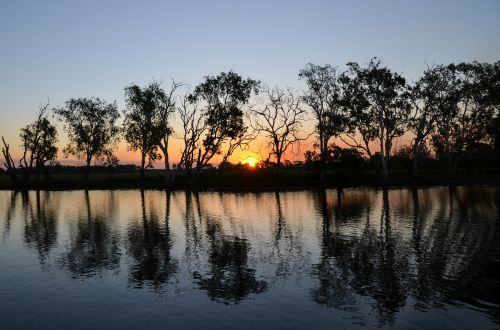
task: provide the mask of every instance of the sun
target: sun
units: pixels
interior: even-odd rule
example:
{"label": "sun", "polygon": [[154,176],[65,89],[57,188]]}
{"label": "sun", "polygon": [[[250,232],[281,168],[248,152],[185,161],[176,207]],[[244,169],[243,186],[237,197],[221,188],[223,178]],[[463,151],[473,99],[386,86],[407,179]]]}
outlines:
{"label": "sun", "polygon": [[245,164],[253,168],[257,165],[258,161],[255,157],[251,156],[249,156],[245,158],[240,162],[243,164]]}

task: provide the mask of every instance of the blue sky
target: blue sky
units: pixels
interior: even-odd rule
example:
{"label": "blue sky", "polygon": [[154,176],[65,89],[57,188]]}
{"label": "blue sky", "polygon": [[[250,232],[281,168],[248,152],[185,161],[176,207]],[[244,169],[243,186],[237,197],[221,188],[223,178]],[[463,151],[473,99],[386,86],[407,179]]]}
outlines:
{"label": "blue sky", "polygon": [[343,65],[349,61],[367,62],[373,55],[382,58],[385,64],[412,80],[416,78],[428,63],[445,63],[474,60],[492,62],[500,59],[500,1],[374,1],[172,1],[2,1],[0,8],[0,133],[16,144],[18,129],[32,119],[38,104],[49,97],[53,105],[59,105],[71,97],[97,96],[118,103],[123,108],[123,88],[131,82],[143,84],[155,78],[167,81],[172,78],[195,85],[206,75],[231,69],[271,85],[278,84],[301,88],[296,74],[307,62]]}

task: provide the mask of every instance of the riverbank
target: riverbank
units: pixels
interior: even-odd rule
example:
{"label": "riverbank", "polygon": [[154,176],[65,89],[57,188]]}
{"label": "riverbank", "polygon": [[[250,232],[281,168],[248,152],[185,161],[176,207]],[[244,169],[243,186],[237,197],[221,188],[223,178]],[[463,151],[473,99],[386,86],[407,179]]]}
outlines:
{"label": "riverbank", "polygon": [[[197,185],[193,186],[187,177],[179,176],[173,186],[169,187],[170,190],[194,189],[199,190],[219,190],[238,191],[245,190],[308,189],[315,188],[368,187],[416,187],[439,186],[468,185],[500,185],[500,172],[493,170],[486,170],[471,173],[459,172],[452,175],[442,172],[426,172],[415,178],[406,172],[391,173],[389,178],[384,179],[374,172],[345,173],[341,174],[330,172],[323,183],[319,180],[316,174],[308,171],[284,171],[279,173],[254,171],[242,172],[220,172],[206,173],[199,178]],[[152,189],[166,189],[165,179],[161,172],[154,171],[147,174],[143,181],[137,173],[117,174],[112,176],[108,174],[92,174],[86,182],[81,174],[65,174],[53,175],[49,180],[33,178],[28,186],[13,186],[7,176],[0,176],[0,190],[70,190],[133,189],[141,188]]]}

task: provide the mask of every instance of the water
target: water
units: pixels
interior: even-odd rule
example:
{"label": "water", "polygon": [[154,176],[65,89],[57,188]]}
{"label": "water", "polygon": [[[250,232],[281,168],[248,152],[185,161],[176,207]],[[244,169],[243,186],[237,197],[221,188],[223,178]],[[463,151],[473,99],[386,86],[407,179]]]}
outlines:
{"label": "water", "polygon": [[198,193],[129,190],[125,191],[91,191],[14,193],[0,190],[0,323],[2,329],[21,328],[49,328],[53,329],[106,328],[298,328],[320,329],[377,327],[442,329],[473,328],[481,329],[500,328],[500,189],[492,187],[441,188],[384,190],[368,189],[251,193]]}

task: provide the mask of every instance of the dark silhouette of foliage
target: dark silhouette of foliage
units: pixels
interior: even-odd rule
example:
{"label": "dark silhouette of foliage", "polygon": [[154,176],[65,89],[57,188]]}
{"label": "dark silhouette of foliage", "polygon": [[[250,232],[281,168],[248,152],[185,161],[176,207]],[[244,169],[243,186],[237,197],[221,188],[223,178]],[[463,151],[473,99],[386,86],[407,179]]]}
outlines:
{"label": "dark silhouette of foliage", "polygon": [[[125,139],[129,145],[129,149],[133,151],[139,150],[141,155],[141,178],[144,178],[145,169],[152,168],[155,160],[161,160],[161,155],[158,151],[161,139],[170,134],[168,125],[164,125],[170,114],[172,104],[165,104],[166,100],[165,92],[161,89],[159,83],[154,82],[143,88],[133,84],[125,88],[125,94],[127,109],[125,112],[124,128],[124,135]],[[163,111],[163,117],[160,115]]]}
{"label": "dark silhouette of foliage", "polygon": [[321,171],[321,179],[324,180],[324,167],[327,161],[328,145],[331,138],[337,137],[343,133],[351,131],[351,127],[350,116],[344,102],[344,89],[340,79],[340,75],[337,68],[330,65],[326,65],[322,66],[309,63],[306,67],[299,72],[299,79],[305,80],[308,88],[303,98],[304,102],[312,109],[316,122],[316,130],[318,135],[319,143]]}
{"label": "dark silhouette of foliage", "polygon": [[483,106],[490,107],[492,108],[493,116],[490,122],[487,126],[488,142],[490,142],[493,146],[497,165],[500,165],[500,60],[492,64],[482,63],[483,69],[481,80],[481,87],[487,92],[482,102]]}
{"label": "dark silhouette of foliage", "polygon": [[488,101],[489,95],[489,90],[483,84],[485,76],[486,65],[475,62],[469,63],[451,64],[447,66],[447,70],[449,70],[450,78],[455,94],[453,107],[447,112],[442,114],[438,121],[438,128],[436,134],[433,134],[432,141],[438,158],[446,160],[450,170],[455,170],[458,166],[460,160],[479,143],[487,142],[489,137],[487,128],[491,123],[494,117],[495,109]]}
{"label": "dark silhouette of foliage", "polygon": [[2,152],[4,159],[3,163],[2,164],[5,168],[10,178],[13,185],[17,185],[18,181],[16,173],[16,167],[13,159],[10,152],[10,146],[5,140],[3,136],[2,137],[2,142],[3,144],[2,148]]}
{"label": "dark silhouette of foliage", "polygon": [[417,174],[419,161],[422,150],[426,148],[427,141],[431,134],[435,132],[440,120],[446,120],[448,114],[453,114],[454,112],[456,93],[453,86],[451,73],[447,67],[440,65],[426,70],[422,76],[411,88],[409,99],[412,105],[411,112],[408,122],[408,129],[415,135],[412,145],[412,171],[413,175]]}
{"label": "dark silhouette of foliage", "polygon": [[[165,185],[173,186],[179,171],[185,184],[194,185],[202,172],[213,173],[215,159],[220,160],[219,172],[237,169],[249,174],[249,166],[230,166],[229,159],[237,149],[246,150],[259,135],[267,139],[266,151],[259,150],[261,158],[255,169],[271,172],[272,167],[314,170],[313,181],[318,177],[324,182],[327,169],[336,169],[338,173],[348,169],[374,169],[386,179],[389,172],[410,168],[415,177],[420,167],[439,169],[445,167],[451,172],[459,168],[468,170],[500,166],[500,61],[489,63],[472,62],[428,67],[414,83],[408,83],[403,76],[389,69],[378,58],[372,58],[364,67],[351,61],[344,72],[331,65],[317,65],[309,63],[299,72],[299,79],[307,83],[304,96],[278,87],[272,89],[265,86],[263,102],[249,106],[253,96],[259,92],[260,82],[230,71],[207,77],[190,92],[181,97],[176,93],[183,84],[173,81],[167,92],[155,81],[143,87],[133,84],[125,88],[126,107],[123,131],[116,126],[119,116],[116,103],[107,103],[97,98],[69,99],[63,107],[55,108],[54,112],[63,123],[69,144],[63,149],[65,157],[72,155],[85,161],[85,179],[89,175],[92,158],[100,171],[104,165],[112,175],[120,160],[112,153],[122,131],[130,151],[141,151],[140,171],[142,180],[146,170],[163,157],[165,168]],[[11,178],[11,186],[28,187],[30,175],[44,173],[48,177],[50,170],[57,170],[56,161],[57,151],[57,130],[48,117],[48,103],[39,108],[36,120],[21,129],[22,153],[17,160],[3,137],[2,155],[4,159],[0,173],[6,172]],[[305,163],[295,164],[282,160],[290,153],[299,154],[295,147],[314,133],[319,136],[312,148],[304,153]],[[181,140],[180,157],[171,175],[169,150],[172,137]],[[306,132],[309,108],[315,120],[315,132]],[[180,121],[179,129],[174,133],[174,114]],[[349,148],[339,147],[339,139]],[[23,180],[19,186],[18,177],[21,173]],[[398,145],[401,140],[407,145]],[[42,184],[38,179],[34,184]]]}
{"label": "dark silhouette of foliage", "polygon": [[239,75],[231,71],[227,73],[223,72],[217,76],[206,76],[203,82],[196,86],[192,94],[189,95],[189,101],[193,104],[200,102],[202,109],[204,133],[202,139],[193,154],[192,159],[196,161],[196,166],[193,180],[195,181],[200,172],[214,156],[223,152],[223,145],[228,144],[233,147],[227,148],[225,156],[226,160],[238,144],[237,141],[243,141],[242,137],[247,133],[247,128],[244,122],[244,118],[243,107],[249,102],[252,92],[258,93],[259,82],[250,78],[244,79]]}
{"label": "dark silhouette of foliage", "polygon": [[343,78],[347,86],[345,101],[350,110],[355,126],[362,137],[363,143],[350,144],[351,146],[363,149],[372,157],[368,142],[378,139],[382,164],[382,174],[384,178],[388,176],[388,163],[394,139],[404,134],[410,109],[408,99],[406,80],[400,75],[383,66],[380,60],[373,58],[365,68],[356,63],[348,63],[349,71]]}
{"label": "dark silhouette of foliage", "polygon": [[23,155],[20,161],[20,168],[22,168],[26,183],[29,183],[29,177],[35,167],[37,174],[38,175],[47,162],[56,160],[58,149],[55,144],[57,143],[57,130],[55,126],[51,124],[47,116],[48,103],[41,105],[37,114],[37,119],[33,122],[21,129],[20,137],[22,142],[23,151]]}
{"label": "dark silhouette of foliage", "polygon": [[343,148],[333,144],[329,146],[328,160],[328,164],[336,168],[337,172],[341,172],[342,170],[347,169],[351,171],[356,170],[360,170],[364,167],[365,161],[362,154],[358,149],[354,148]]}
{"label": "dark silhouette of foliage", "polygon": [[105,101],[95,97],[91,98],[85,98],[71,99],[66,102],[64,107],[54,109],[54,111],[64,123],[64,130],[66,131],[69,142],[63,150],[66,157],[70,154],[84,160],[86,165],[85,178],[88,179],[90,165],[93,158],[98,159],[104,157],[111,157],[114,146],[117,142],[119,133],[119,129],[117,125],[117,121],[120,116],[117,107],[116,102],[108,103]]}

